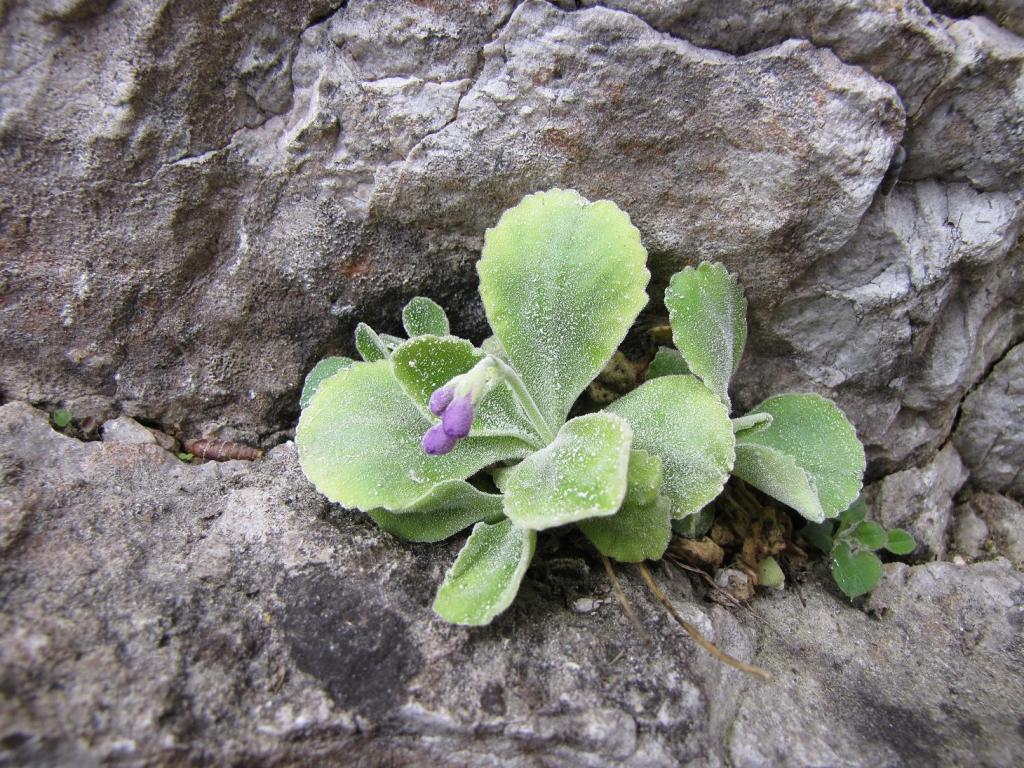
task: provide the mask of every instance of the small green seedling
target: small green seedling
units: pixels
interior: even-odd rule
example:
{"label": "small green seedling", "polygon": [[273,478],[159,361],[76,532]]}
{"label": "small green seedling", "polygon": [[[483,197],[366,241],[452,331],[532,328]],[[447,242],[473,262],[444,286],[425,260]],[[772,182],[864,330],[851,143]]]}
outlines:
{"label": "small green seedling", "polygon": [[51,420],[54,426],[59,429],[64,429],[72,422],[73,418],[71,412],[63,408],[59,408],[52,412],[51,416]]}
{"label": "small green seedling", "polygon": [[871,591],[881,579],[882,564],[875,552],[884,549],[895,555],[909,555],[916,547],[916,542],[910,533],[902,529],[894,529],[887,531],[879,524],[865,519],[867,510],[863,499],[858,498],[848,509],[841,513],[837,522],[827,521],[808,524],[799,532],[810,544],[830,557],[832,575],[842,592],[852,599]]}
{"label": "small green seedling", "polygon": [[612,357],[647,300],[647,254],[629,217],[609,201],[589,202],[573,191],[557,189],[527,196],[487,231],[478,270],[481,297],[493,334],[479,346],[451,335],[444,311],[430,299],[414,298],[402,313],[408,340],[378,333],[360,322],[355,345],[363,359],[327,358],[307,376],[296,439],[303,471],[323,494],[346,507],[363,510],[385,530],[408,541],[434,543],[473,525],[473,530],[438,591],[433,609],[448,622],[485,625],[511,604],[534,553],[538,531],[575,524],[603,556],[626,563],[662,558],[675,525],[690,525],[720,493],[732,472],[816,521],[837,515],[859,494],[865,454],[850,425],[832,402],[814,395],[781,395],[731,422],[727,388],[746,339],[745,299],[734,279],[718,264],[677,273],[666,296],[677,350],[661,350],[648,380],[601,411],[568,419],[572,405]]}
{"label": "small green seedling", "polygon": [[178,452],[177,456],[182,462],[189,463],[194,459],[194,455],[190,452]]}

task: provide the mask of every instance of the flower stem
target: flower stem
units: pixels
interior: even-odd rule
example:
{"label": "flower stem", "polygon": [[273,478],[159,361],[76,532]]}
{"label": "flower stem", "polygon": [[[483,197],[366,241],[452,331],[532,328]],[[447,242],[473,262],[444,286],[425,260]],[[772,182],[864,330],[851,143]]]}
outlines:
{"label": "flower stem", "polygon": [[501,359],[493,355],[488,355],[498,368],[509,385],[514,396],[517,400],[537,433],[547,446],[555,439],[555,434],[552,430],[516,371]]}

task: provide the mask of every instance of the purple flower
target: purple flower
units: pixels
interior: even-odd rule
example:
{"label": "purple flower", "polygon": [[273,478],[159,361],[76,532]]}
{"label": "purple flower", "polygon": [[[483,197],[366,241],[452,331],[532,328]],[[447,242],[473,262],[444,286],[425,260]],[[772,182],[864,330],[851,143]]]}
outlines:
{"label": "purple flower", "polygon": [[466,395],[461,397],[454,398],[444,411],[441,417],[441,424],[444,431],[448,436],[457,439],[468,436],[475,414],[475,409],[470,396]]}
{"label": "purple flower", "polygon": [[453,448],[457,439],[446,434],[441,423],[431,427],[424,435],[422,442],[423,450],[429,455],[443,455],[449,453]]}
{"label": "purple flower", "polygon": [[432,413],[437,416],[441,416],[452,401],[454,394],[454,388],[450,386],[445,386],[437,389],[431,394],[429,401],[429,408]]}

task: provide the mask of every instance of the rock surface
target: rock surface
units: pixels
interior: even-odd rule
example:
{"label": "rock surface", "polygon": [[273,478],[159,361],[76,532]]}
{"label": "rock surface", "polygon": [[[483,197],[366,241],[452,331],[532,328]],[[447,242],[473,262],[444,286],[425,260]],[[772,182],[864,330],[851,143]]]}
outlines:
{"label": "rock surface", "polygon": [[972,559],[985,559],[996,553],[1005,557],[1018,568],[1024,568],[1024,506],[1002,495],[977,491],[956,508],[956,520],[953,536],[954,547],[959,554]]}
{"label": "rock surface", "polygon": [[1009,351],[998,363],[977,389],[970,393],[963,405],[962,416],[953,439],[971,470],[975,483],[981,487],[992,491],[1003,492],[1024,500],[1024,433],[1021,429],[1021,422],[1024,417],[1024,344],[1019,344]]}
{"label": "rock surface", "polygon": [[851,606],[816,572],[802,588],[759,598],[753,604],[765,623],[702,600],[684,577],[659,575],[684,617],[730,653],[766,667],[775,677],[763,684],[721,665],[692,645],[643,589],[635,573],[623,568],[624,585],[653,640],[648,646],[619,610],[597,561],[546,536],[516,605],[490,628],[471,630],[444,625],[429,610],[432,594],[457,546],[401,546],[358,514],[330,509],[301,476],[291,444],[274,449],[263,462],[187,465],[154,445],[108,442],[81,443],[52,431],[44,414],[18,402],[0,407],[0,581],[5,605],[0,621],[0,765],[184,764],[304,765],[342,760],[358,765],[673,766],[681,764],[745,766],[1007,764],[1024,746],[1020,638],[1024,577],[1003,561],[964,567],[939,562],[912,568],[894,564],[864,613]]}

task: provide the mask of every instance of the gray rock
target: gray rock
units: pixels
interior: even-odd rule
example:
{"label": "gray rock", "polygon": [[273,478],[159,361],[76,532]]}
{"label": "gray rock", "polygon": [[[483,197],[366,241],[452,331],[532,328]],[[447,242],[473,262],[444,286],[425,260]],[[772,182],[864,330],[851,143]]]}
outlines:
{"label": "gray rock", "polygon": [[896,88],[908,113],[913,116],[941,81],[948,63],[953,57],[955,44],[941,22],[921,0],[900,0],[883,4],[866,0],[798,0],[782,3],[769,0],[589,0],[583,5],[601,5],[626,10],[643,18],[654,27],[701,46],[743,54],[769,47],[793,38],[808,40],[818,47],[829,48],[846,63],[858,65]]}
{"label": "gray rock", "polygon": [[886,528],[904,528],[910,531],[918,543],[918,554],[930,559],[941,558],[945,555],[954,504],[953,499],[967,480],[969,475],[953,445],[947,445],[925,466],[893,473],[865,489],[864,496],[873,517]]}
{"label": "gray rock", "polygon": [[968,395],[963,404],[962,413],[953,440],[971,471],[974,483],[982,488],[1024,499],[1024,431],[1021,426],[1024,419],[1024,344],[1017,344],[1002,358],[975,390]]}
{"label": "gray rock", "polygon": [[105,422],[101,428],[101,439],[105,442],[114,442],[136,444],[156,444],[157,440],[152,431],[129,417],[122,416]]}
{"label": "gray rock", "polygon": [[815,390],[836,399],[852,420],[868,450],[873,475],[928,460],[953,429],[961,400],[1024,330],[1024,309],[1019,298],[1024,289],[1024,252],[1018,242],[1024,223],[1024,198],[1018,193],[980,193],[963,184],[943,184],[932,181],[899,185],[889,197],[877,197],[852,239],[832,258],[822,260],[795,285],[781,305],[754,327],[734,388],[740,406],[751,406],[769,392]]}
{"label": "gray rock", "polygon": [[1024,0],[929,0],[929,5],[936,11],[948,16],[967,17],[980,13],[985,15],[994,22],[1020,35],[1024,35]]}
{"label": "gray rock", "polygon": [[906,142],[908,156],[904,171],[905,178],[940,178],[966,181],[979,190],[1018,190],[1024,182],[1024,40],[980,16],[951,23],[947,28],[957,46],[955,55],[942,82],[929,97]]}
{"label": "gray rock", "polygon": [[958,552],[974,559],[979,559],[997,554],[1005,557],[1018,568],[1024,567],[1024,507],[1013,500],[1002,495],[982,492],[976,492],[956,508],[957,523],[954,532],[954,542]]}
{"label": "gray rock", "polygon": [[758,313],[773,305],[806,267],[841,246],[855,230],[902,134],[903,113],[893,89],[822,49],[791,41],[743,58],[700,49],[656,32],[635,16],[599,8],[566,13],[542,2],[504,3],[441,6],[418,3],[275,4],[257,14],[243,6],[151,1],[135,4],[9,4],[0,23],[0,164],[2,268],[0,383],[6,398],[69,406],[83,416],[130,415],[182,435],[269,442],[294,423],[301,377],[323,353],[351,352],[351,332],[358,318],[396,332],[400,305],[416,292],[430,293],[453,311],[456,332],[483,334],[473,266],[484,229],[524,193],[557,184],[618,201],[641,227],[661,277],[696,258],[722,258],[743,275]]}
{"label": "gray rock", "polygon": [[[960,568],[940,563],[914,568],[889,565],[887,580],[868,604],[877,619],[855,610],[818,571],[802,588],[755,600],[764,622],[702,601],[685,577],[655,570],[683,617],[729,653],[769,668],[773,681],[757,683],[699,651],[671,622],[630,568],[620,570],[623,585],[653,640],[647,645],[616,604],[599,563],[572,551],[552,551],[554,537],[545,537],[516,604],[489,628],[469,629],[443,625],[429,609],[433,591],[459,545],[406,546],[381,533],[361,514],[331,509],[302,478],[291,443],[275,448],[263,461],[186,465],[154,445],[74,441],[49,429],[46,413],[12,402],[0,408],[0,577],[5,603],[0,616],[0,681],[18,696],[0,698],[0,765],[241,763],[263,765],[434,763],[489,766],[862,765],[1007,764],[1024,746],[1017,723],[1024,714],[1018,642],[1024,578],[1003,561]],[[573,609],[583,597],[595,601],[587,614]]]}

